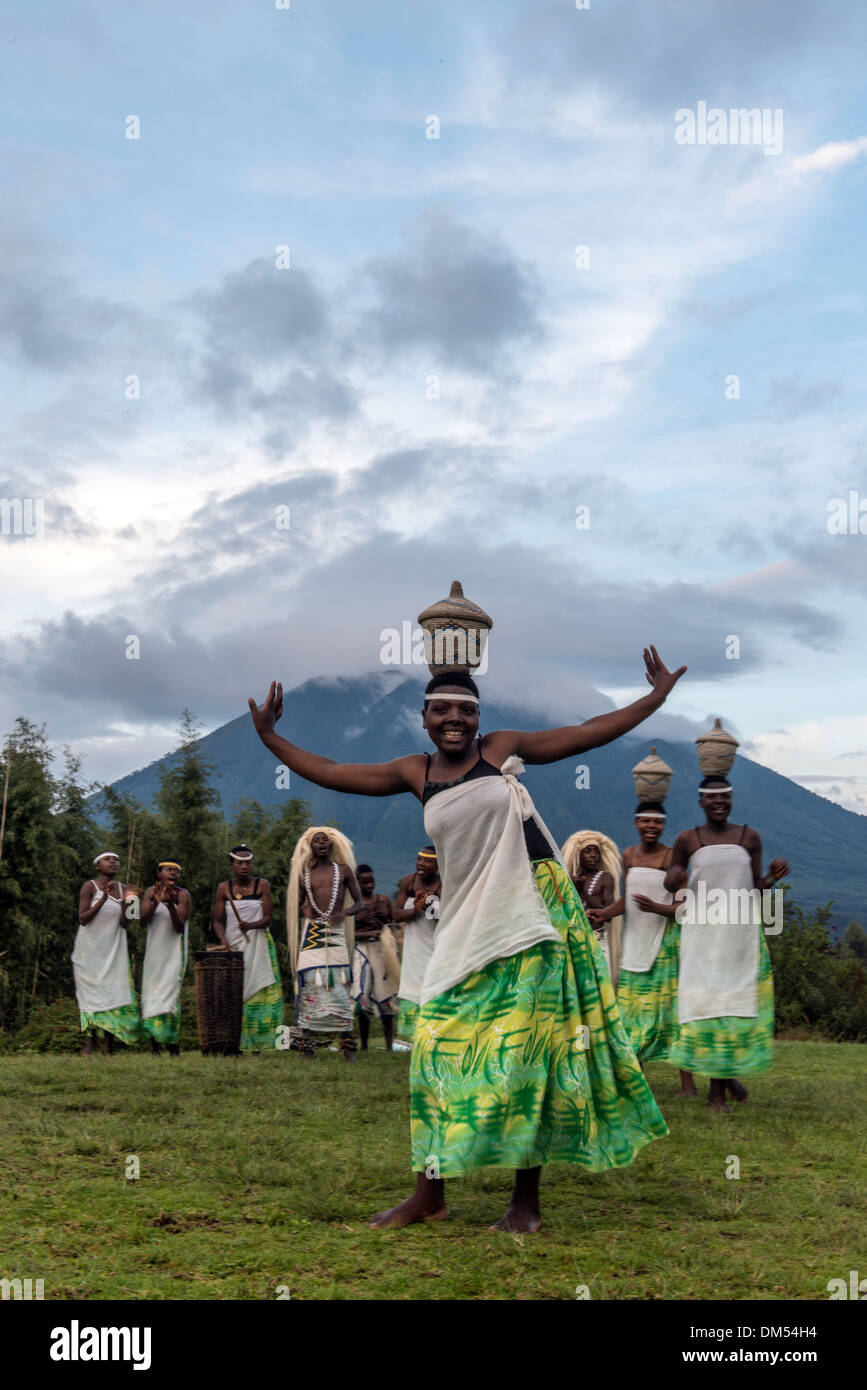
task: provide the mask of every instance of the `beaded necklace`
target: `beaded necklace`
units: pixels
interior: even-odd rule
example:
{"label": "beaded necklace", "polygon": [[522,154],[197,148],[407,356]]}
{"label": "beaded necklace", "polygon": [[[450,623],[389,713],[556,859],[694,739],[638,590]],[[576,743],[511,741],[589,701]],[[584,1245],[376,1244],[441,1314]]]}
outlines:
{"label": "beaded necklace", "polygon": [[329,920],[337,902],[340,877],[340,870],[338,865],[333,863],[333,881],[331,895],[327,909],[323,912],[319,908],[314,896],[311,883],[309,866],[304,869],[304,883],[309,901],[321,919]]}

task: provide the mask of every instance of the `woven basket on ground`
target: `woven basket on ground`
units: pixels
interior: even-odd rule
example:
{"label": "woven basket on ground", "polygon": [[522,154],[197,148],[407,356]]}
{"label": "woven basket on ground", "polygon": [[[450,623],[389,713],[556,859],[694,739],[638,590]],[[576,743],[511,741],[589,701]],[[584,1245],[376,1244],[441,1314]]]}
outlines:
{"label": "woven basket on ground", "polygon": [[220,950],[196,952],[194,973],[195,977],[199,1047],[203,1053],[235,1054],[239,1051],[242,1025],[244,966],[243,953]]}

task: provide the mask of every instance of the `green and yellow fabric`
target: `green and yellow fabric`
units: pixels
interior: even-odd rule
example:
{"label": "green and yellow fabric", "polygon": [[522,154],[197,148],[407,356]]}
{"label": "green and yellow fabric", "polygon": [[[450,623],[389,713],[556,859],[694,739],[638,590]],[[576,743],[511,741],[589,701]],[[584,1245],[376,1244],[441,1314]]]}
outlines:
{"label": "green and yellow fabric", "polygon": [[273,982],[261,989],[244,1002],[240,1046],[241,1051],[257,1051],[274,1048],[277,1044],[278,1030],[283,1022],[283,996],[276,947],[270,931],[266,930],[265,935],[274,977]]}
{"label": "green and yellow fabric", "polygon": [[656,959],[650,970],[641,972],[622,969],[616,998],[631,1045],[640,1061],[653,1060],[671,1062],[679,1037],[677,988],[678,982],[680,927],[673,919],[665,929]]}
{"label": "green and yellow fabric", "polygon": [[770,1069],[773,1060],[774,1016],[774,994],[771,961],[763,929],[759,926],[759,965],[757,985],[758,1010],[754,1017],[723,1016],[684,1023],[679,1026],[679,1039],[669,1059],[677,1066],[707,1076],[719,1078],[739,1078],[757,1074]]}
{"label": "green and yellow fabric", "polygon": [[419,1008],[410,1068],[412,1169],[450,1178],[487,1166],[529,1168],[554,1161],[566,1161],[595,1172],[629,1164],[644,1145],[668,1132],[623,1026],[603,954],[569,877],[558,860],[551,858],[533,862],[535,882],[557,937],[488,964]]}

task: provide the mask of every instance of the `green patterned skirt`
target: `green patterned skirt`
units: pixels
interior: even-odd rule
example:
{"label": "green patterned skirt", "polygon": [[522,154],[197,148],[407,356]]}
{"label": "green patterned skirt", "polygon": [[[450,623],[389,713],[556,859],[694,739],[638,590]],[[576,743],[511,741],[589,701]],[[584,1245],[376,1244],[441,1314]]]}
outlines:
{"label": "green patterned skirt", "polygon": [[617,1001],[630,1042],[640,1060],[656,1060],[669,1062],[679,1034],[677,993],[679,962],[680,924],[672,920],[665,929],[656,959],[651,969],[645,972],[621,971],[617,994]]}
{"label": "green patterned skirt", "polygon": [[162,1045],[177,1045],[179,1040],[180,1024],[180,1014],[179,1009],[177,1013],[168,1013],[152,1016],[142,1020],[142,1031],[143,1035]]}
{"label": "green patterned skirt", "polygon": [[756,1074],[769,1069],[773,1060],[774,1006],[772,967],[764,931],[759,925],[759,968],[757,988],[757,1015],[752,1017],[723,1016],[719,1018],[697,1020],[679,1025],[679,1043],[672,1051],[671,1061],[682,1068],[719,1079],[737,1078]]}
{"label": "green patterned skirt", "polygon": [[128,1046],[139,1041],[141,1025],[139,1006],[136,999],[131,965],[129,966],[129,976],[132,998],[130,1003],[113,1009],[94,1013],[80,1012],[80,1026],[82,1031],[97,1030],[99,1040],[107,1032]]}
{"label": "green patterned skirt", "polygon": [[398,1035],[410,1041],[414,1040],[419,1010],[419,1005],[403,998],[399,998],[399,1005],[397,1029]]}
{"label": "green patterned skirt", "polygon": [[534,862],[535,879],[561,941],[542,943],[490,964],[419,1008],[410,1072],[412,1167],[431,1176],[454,1177],[484,1167],[532,1168],[552,1161],[567,1161],[595,1171],[628,1165],[646,1143],[669,1132],[625,1034],[603,954],[571,881],[557,860]]}
{"label": "green patterned skirt", "polygon": [[269,955],[275,978],[272,984],[263,988],[244,1002],[240,1046],[242,1052],[276,1048],[277,1042],[277,1031],[283,1023],[283,996],[276,947],[270,931],[266,931]]}

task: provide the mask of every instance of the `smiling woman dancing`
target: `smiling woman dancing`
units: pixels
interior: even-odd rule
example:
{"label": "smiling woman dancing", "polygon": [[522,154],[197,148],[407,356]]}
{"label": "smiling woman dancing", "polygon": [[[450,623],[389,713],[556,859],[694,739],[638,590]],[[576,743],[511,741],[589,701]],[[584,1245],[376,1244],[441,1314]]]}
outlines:
{"label": "smiling woman dancing", "polygon": [[548,764],[608,743],[637,726],[662,704],[685,668],[669,673],[653,647],[643,653],[651,692],[630,705],[574,726],[535,732],[501,730],[478,737],[478,690],[468,674],[453,671],[433,677],[426,688],[422,723],[436,750],[433,755],[411,754],[383,764],[342,764],[302,749],[277,735],[274,726],[282,712],[282,687],[273,683],[262,707],[249,700],[254,725],[266,747],[297,774],[326,788],[364,795],[414,794],[425,806],[425,827],[436,848],[442,880],[442,910],[433,953],[425,973],[410,1071],[412,1167],[417,1174],[416,1191],[406,1201],[373,1219],[376,1227],[392,1227],[445,1216],[444,1180],[484,1167],[503,1166],[517,1170],[512,1202],[497,1228],[509,1231],[534,1231],[540,1226],[539,1177],[544,1162],[566,1160],[593,1171],[628,1165],[641,1147],[668,1130],[628,1043],[601,950],[552,839],[518,779],[525,763]]}

